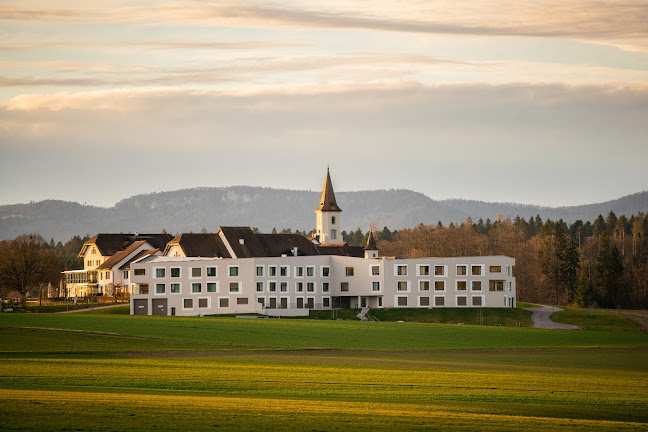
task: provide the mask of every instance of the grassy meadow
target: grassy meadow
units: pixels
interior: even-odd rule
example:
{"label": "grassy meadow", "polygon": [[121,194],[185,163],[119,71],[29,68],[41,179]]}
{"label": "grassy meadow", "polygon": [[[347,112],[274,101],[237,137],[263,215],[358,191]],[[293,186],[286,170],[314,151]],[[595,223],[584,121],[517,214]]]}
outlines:
{"label": "grassy meadow", "polygon": [[580,430],[648,430],[648,334],[595,331],[540,330],[527,328],[413,323],[270,319],[134,317],[96,311],[88,314],[8,314],[0,316],[0,429],[4,431],[25,430],[53,431],[202,430],[371,431],[416,430]]}

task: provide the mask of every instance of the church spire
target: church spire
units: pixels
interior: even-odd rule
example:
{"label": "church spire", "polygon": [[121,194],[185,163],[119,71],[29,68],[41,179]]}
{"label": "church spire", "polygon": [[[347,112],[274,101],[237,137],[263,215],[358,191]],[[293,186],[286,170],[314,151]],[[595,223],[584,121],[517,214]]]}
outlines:
{"label": "church spire", "polygon": [[320,204],[316,211],[342,211],[337,204],[335,196],[330,177],[329,170],[327,166],[327,172],[325,182],[320,201]]}
{"label": "church spire", "polygon": [[369,234],[368,238],[367,243],[364,249],[366,251],[377,251],[378,249],[376,245],[372,230],[369,230]]}

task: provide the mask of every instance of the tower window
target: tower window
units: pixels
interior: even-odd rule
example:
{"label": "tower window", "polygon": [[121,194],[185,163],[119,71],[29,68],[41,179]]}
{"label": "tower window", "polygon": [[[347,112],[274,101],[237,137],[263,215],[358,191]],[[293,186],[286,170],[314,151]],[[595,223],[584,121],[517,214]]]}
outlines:
{"label": "tower window", "polygon": [[335,239],[337,238],[336,231],[335,229],[331,229],[330,231],[331,235],[331,239]]}
{"label": "tower window", "polygon": [[334,224],[336,223],[336,218],[337,217],[333,216],[331,218],[331,223]]}

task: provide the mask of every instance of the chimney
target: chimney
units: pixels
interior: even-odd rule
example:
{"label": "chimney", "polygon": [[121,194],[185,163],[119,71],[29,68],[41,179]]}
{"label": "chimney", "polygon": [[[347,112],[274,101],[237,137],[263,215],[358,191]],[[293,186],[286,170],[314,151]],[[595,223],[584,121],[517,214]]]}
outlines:
{"label": "chimney", "polygon": [[298,247],[294,246],[296,247],[292,248],[292,252],[293,256],[298,256]]}

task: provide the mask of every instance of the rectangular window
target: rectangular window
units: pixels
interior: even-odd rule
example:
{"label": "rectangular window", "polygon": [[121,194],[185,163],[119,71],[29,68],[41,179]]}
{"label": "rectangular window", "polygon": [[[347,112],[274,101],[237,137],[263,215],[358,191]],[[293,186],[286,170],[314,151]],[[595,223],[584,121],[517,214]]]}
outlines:
{"label": "rectangular window", "polygon": [[307,292],[313,292],[315,291],[314,287],[314,283],[312,282],[308,282],[307,285]]}
{"label": "rectangular window", "polygon": [[180,284],[178,283],[172,283],[170,286],[170,292],[173,293],[180,293]]}
{"label": "rectangular window", "polygon": [[472,281],[471,284],[471,289],[474,291],[481,291],[482,287],[482,285],[481,281]]}
{"label": "rectangular window", "polygon": [[434,298],[435,302],[435,306],[444,306],[444,297],[436,297]]}
{"label": "rectangular window", "polygon": [[207,292],[209,292],[213,293],[217,292],[217,284],[214,282],[208,282],[207,285]]}
{"label": "rectangular window", "polygon": [[229,276],[232,277],[238,277],[239,275],[239,267],[237,266],[230,266],[229,269]]}
{"label": "rectangular window", "polygon": [[396,266],[396,275],[407,275],[407,266],[405,265],[400,265]]}
{"label": "rectangular window", "polygon": [[408,287],[408,285],[407,281],[398,281],[397,284],[397,290],[400,291],[407,291]]}
{"label": "rectangular window", "polygon": [[325,277],[329,277],[330,268],[327,266],[323,267],[322,268],[322,276]]}
{"label": "rectangular window", "polygon": [[489,272],[494,273],[500,273],[501,271],[501,266],[489,266]]}
{"label": "rectangular window", "polygon": [[288,307],[288,298],[284,297],[280,298],[280,308],[283,309],[287,309]]}
{"label": "rectangular window", "polygon": [[329,292],[329,284],[328,282],[324,282],[323,284],[322,282],[322,291],[325,292]]}
{"label": "rectangular window", "polygon": [[458,290],[465,291],[467,287],[467,282],[465,281],[457,281],[456,284],[456,290]]}
{"label": "rectangular window", "polygon": [[111,274],[110,272],[106,272],[106,278],[107,280],[111,278]]}
{"label": "rectangular window", "polygon": [[295,276],[298,277],[303,277],[303,272],[304,268],[300,266],[296,266],[298,267],[295,267]]}
{"label": "rectangular window", "polygon": [[141,268],[143,269],[134,269],[134,275],[137,276],[144,276],[145,274],[145,269]]}
{"label": "rectangular window", "polygon": [[426,307],[430,305],[430,301],[429,297],[419,297],[419,306],[424,307]]}
{"label": "rectangular window", "polygon": [[438,276],[442,276],[445,274],[444,267],[445,266],[435,266],[435,275]]}
{"label": "rectangular window", "polygon": [[309,309],[313,309],[314,307],[314,298],[310,297],[307,300],[306,304],[306,308]]}
{"label": "rectangular window", "polygon": [[349,283],[347,282],[341,282],[340,289],[340,290],[344,292],[349,291]]}
{"label": "rectangular window", "polygon": [[156,268],[156,278],[164,278],[165,276],[165,268]]}
{"label": "rectangular window", "polygon": [[238,298],[237,299],[237,305],[247,305],[248,303],[248,298],[246,297],[240,297]]}
{"label": "rectangular window", "polygon": [[183,299],[183,308],[186,309],[192,309],[193,307],[193,299]]}
{"label": "rectangular window", "polygon": [[304,303],[303,298],[298,298],[296,299],[297,301],[297,308],[302,309],[304,307]]}
{"label": "rectangular window", "polygon": [[429,275],[430,270],[430,266],[428,265],[420,265],[419,268],[419,275]]}
{"label": "rectangular window", "polygon": [[481,270],[481,266],[472,266],[472,275],[475,276],[481,275],[482,271]]}
{"label": "rectangular window", "polygon": [[207,277],[216,277],[217,275],[217,268],[215,267],[207,267],[206,269],[206,273]]}
{"label": "rectangular window", "polygon": [[180,268],[178,267],[171,267],[170,272],[170,274],[172,278],[176,278],[180,277]]}
{"label": "rectangular window", "polygon": [[195,293],[200,293],[201,291],[201,283],[192,283],[192,292]]}
{"label": "rectangular window", "polygon": [[276,292],[276,282],[273,281],[268,283],[270,293],[271,292]]}
{"label": "rectangular window", "polygon": [[492,280],[490,281],[489,282],[489,291],[503,291],[504,289],[504,281],[498,281]]}
{"label": "rectangular window", "polygon": [[371,275],[374,276],[380,275],[380,266],[376,265],[372,265],[374,266],[371,266]]}
{"label": "rectangular window", "polygon": [[467,273],[467,266],[463,265],[458,265],[457,268],[457,275],[460,276],[465,276]]}
{"label": "rectangular window", "polygon": [[373,281],[372,284],[372,291],[380,291],[380,282],[378,281]]}
{"label": "rectangular window", "polygon": [[406,307],[408,305],[407,298],[408,297],[397,297],[397,306],[404,306]]}
{"label": "rectangular window", "polygon": [[314,267],[310,266],[309,265],[306,269],[306,275],[309,277],[313,277],[314,275]]}
{"label": "rectangular window", "polygon": [[430,281],[426,280],[422,280],[420,281],[419,282],[419,291],[429,291],[430,289]]}
{"label": "rectangular window", "polygon": [[230,282],[229,287],[229,292],[233,292],[231,293],[237,292],[235,293],[239,292],[239,283],[237,282]]}
{"label": "rectangular window", "polygon": [[281,282],[280,285],[280,291],[283,292],[287,292],[288,290],[288,283],[286,282]]}
{"label": "rectangular window", "polygon": [[206,298],[201,298],[199,299],[198,300],[198,308],[207,308],[208,306],[208,299]]}
{"label": "rectangular window", "polygon": [[200,278],[202,275],[202,269],[200,268],[191,268],[191,277],[194,278]]}
{"label": "rectangular window", "polygon": [[164,294],[165,292],[165,284],[156,284],[156,293],[159,294]]}
{"label": "rectangular window", "polygon": [[435,291],[444,291],[445,289],[445,281],[435,281]]}
{"label": "rectangular window", "polygon": [[256,283],[256,292],[263,292],[264,288],[264,283],[261,281]]}
{"label": "rectangular window", "polygon": [[88,260],[87,262],[87,266],[89,267],[93,265],[92,262],[92,260]]}
{"label": "rectangular window", "polygon": [[268,276],[274,277],[275,276],[276,276],[277,267],[275,266],[269,266],[268,269]]}
{"label": "rectangular window", "polygon": [[283,277],[287,277],[288,275],[288,267],[286,266],[281,266],[280,269],[280,276]]}
{"label": "rectangular window", "polygon": [[264,273],[264,267],[262,266],[256,266],[256,276],[259,277],[263,277]]}
{"label": "rectangular window", "polygon": [[129,271],[125,270],[127,271],[123,271],[123,277],[124,279],[128,279],[129,277]]}
{"label": "rectangular window", "polygon": [[346,276],[353,276],[354,274],[354,267],[347,267],[345,268]]}
{"label": "rectangular window", "polygon": [[326,297],[325,296],[322,300],[323,307],[326,308],[330,307],[330,298]]}
{"label": "rectangular window", "polygon": [[220,298],[219,301],[219,307],[222,308],[228,308],[229,306],[229,298]]}
{"label": "rectangular window", "polygon": [[303,292],[303,282],[297,282],[296,285],[296,292]]}
{"label": "rectangular window", "polygon": [[473,296],[472,299],[472,306],[482,306],[482,297],[480,296]]}
{"label": "rectangular window", "polygon": [[463,296],[459,297],[457,297],[457,306],[466,306],[467,304],[467,298]]}

